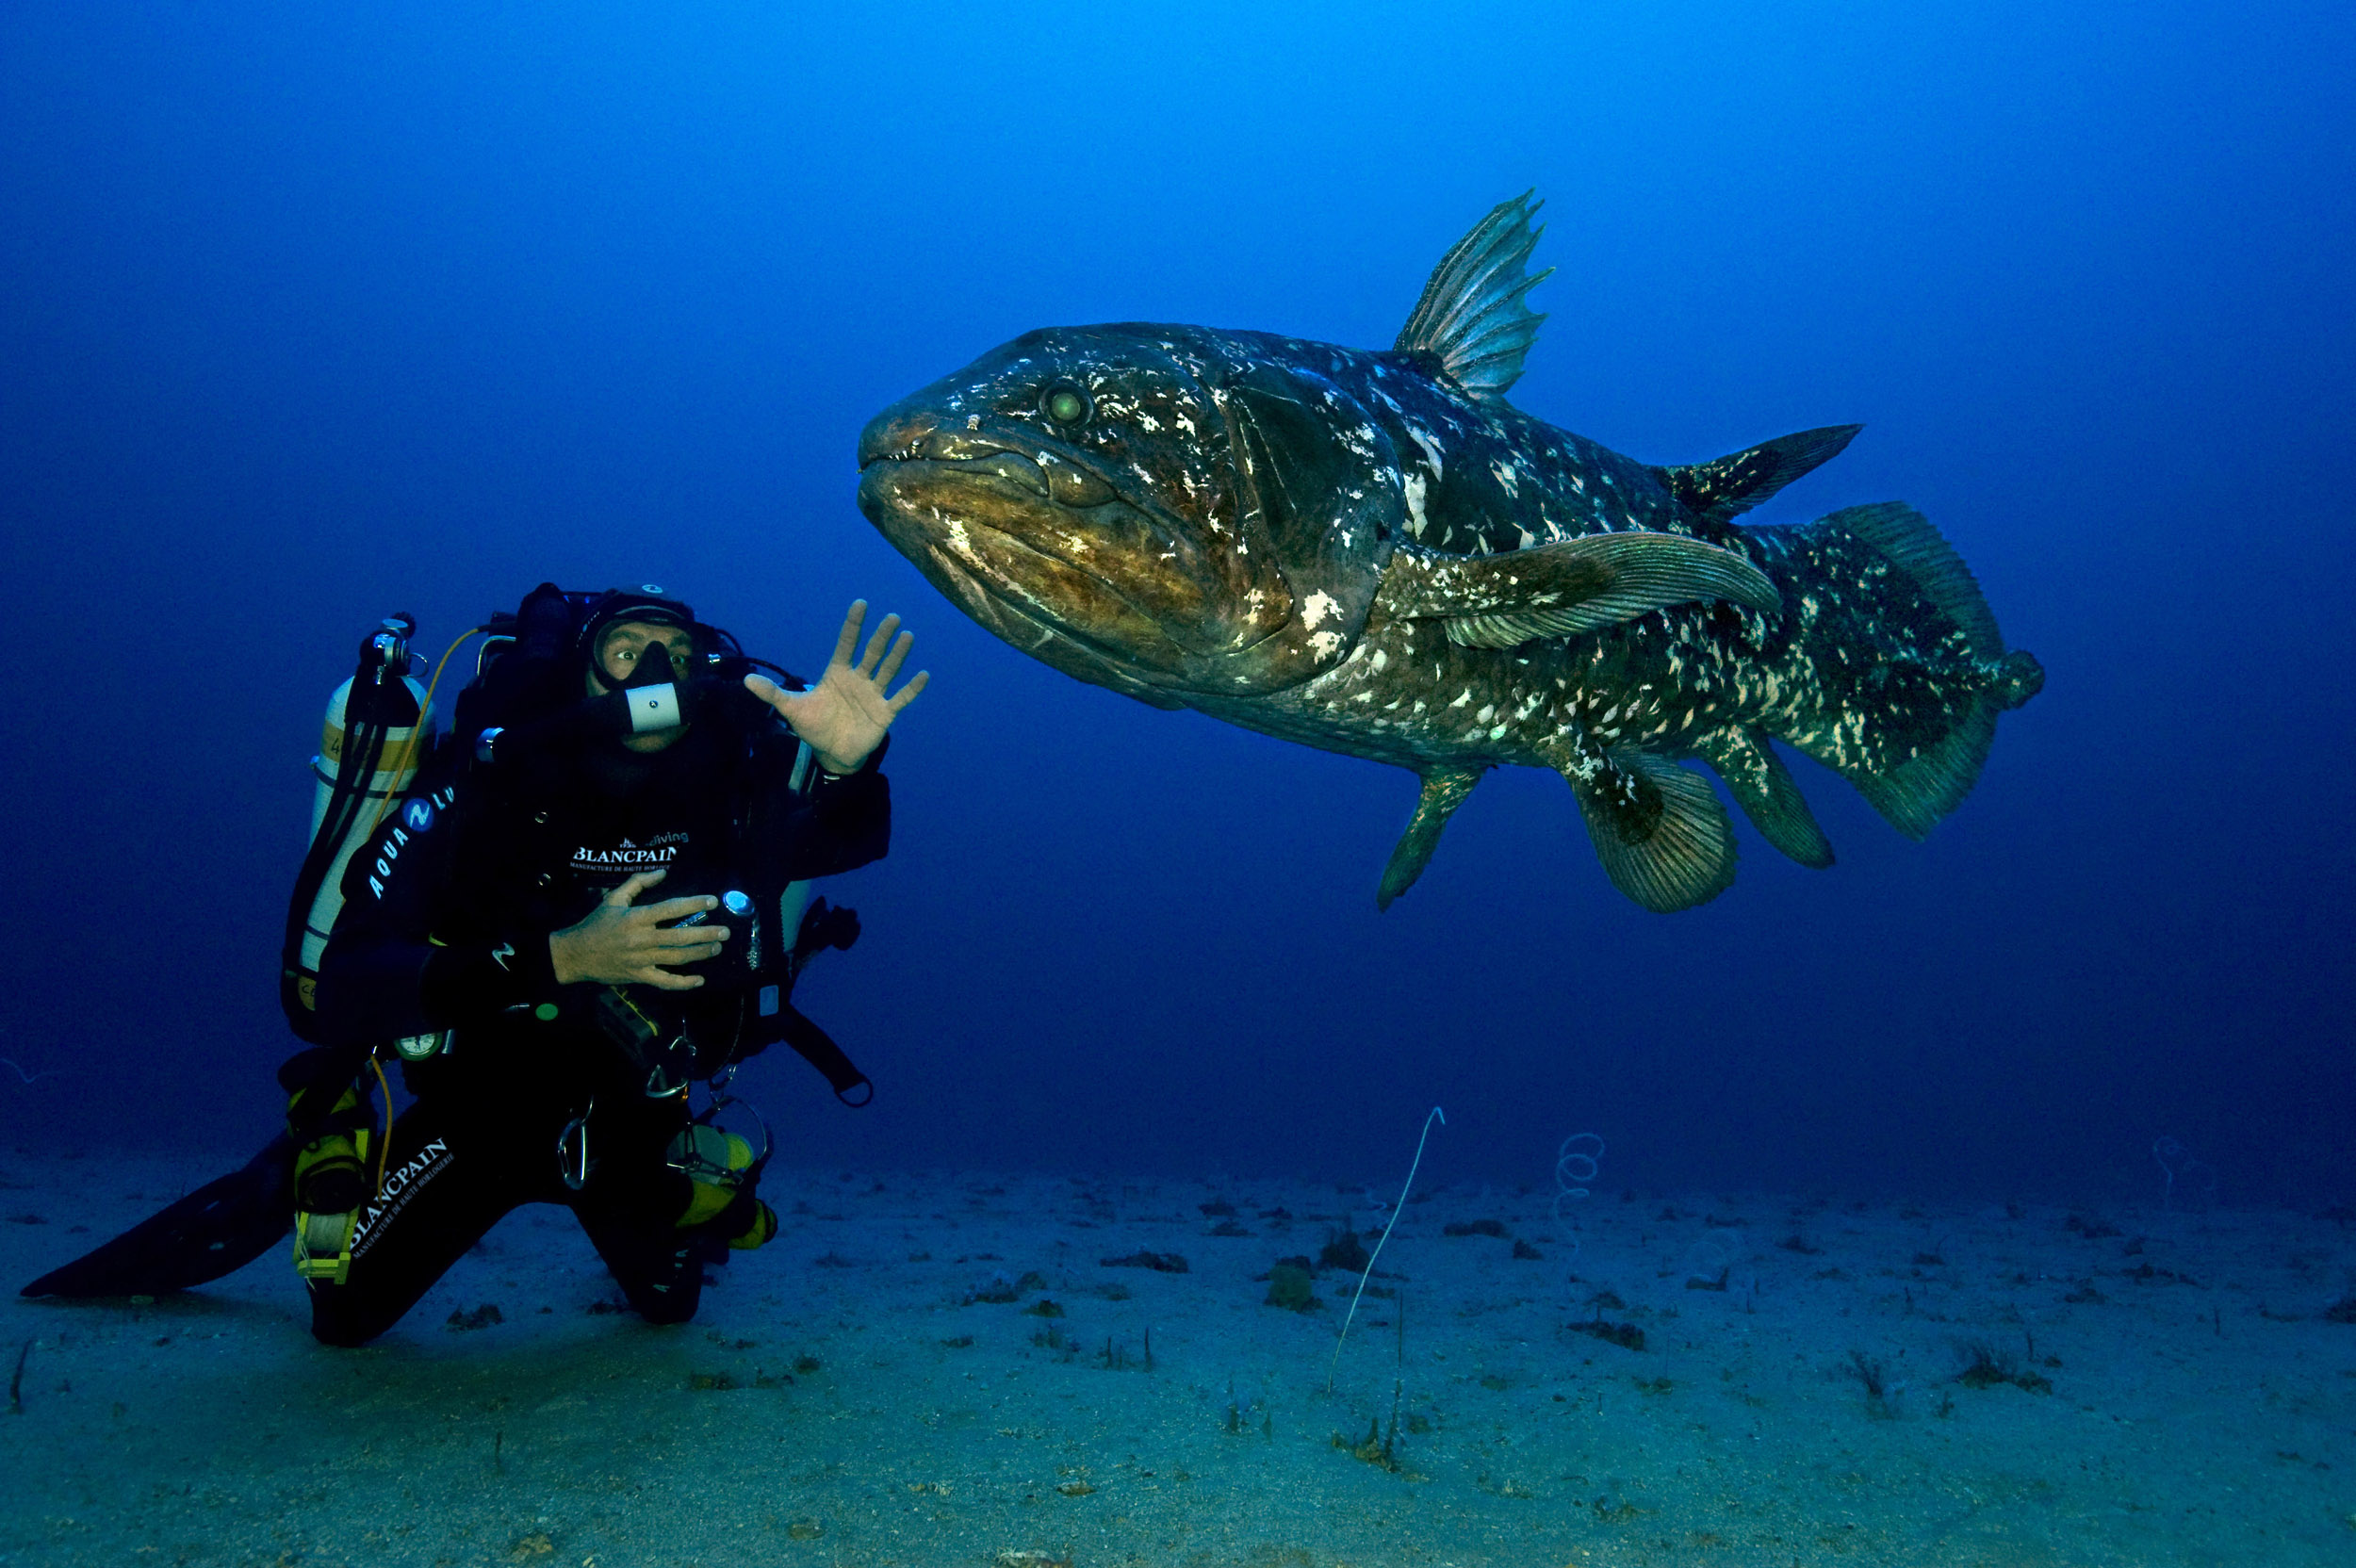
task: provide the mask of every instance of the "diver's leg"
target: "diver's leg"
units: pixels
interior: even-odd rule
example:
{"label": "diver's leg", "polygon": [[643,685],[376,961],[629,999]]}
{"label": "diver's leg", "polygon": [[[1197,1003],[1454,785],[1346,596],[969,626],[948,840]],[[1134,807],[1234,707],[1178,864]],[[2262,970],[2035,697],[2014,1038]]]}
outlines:
{"label": "diver's leg", "polygon": [[594,1217],[581,1214],[583,1227],[633,1309],[649,1323],[681,1324],[693,1318],[699,1305],[704,1262],[711,1246],[700,1231],[681,1230],[667,1222],[618,1221],[610,1217]]}
{"label": "diver's leg", "polygon": [[394,1125],[383,1188],[363,1206],[346,1282],[310,1282],[314,1336],[327,1344],[352,1348],[371,1340],[396,1323],[437,1280],[503,1216],[530,1197],[509,1162],[498,1158],[496,1139],[441,1114],[432,1101],[421,1101],[401,1116]]}
{"label": "diver's leg", "polygon": [[688,1322],[697,1311],[709,1242],[703,1229],[681,1229],[677,1223],[694,1195],[691,1182],[663,1160],[663,1151],[686,1119],[677,1102],[665,1102],[626,1119],[614,1116],[602,1129],[609,1152],[570,1205],[632,1308],[649,1322],[666,1324]]}

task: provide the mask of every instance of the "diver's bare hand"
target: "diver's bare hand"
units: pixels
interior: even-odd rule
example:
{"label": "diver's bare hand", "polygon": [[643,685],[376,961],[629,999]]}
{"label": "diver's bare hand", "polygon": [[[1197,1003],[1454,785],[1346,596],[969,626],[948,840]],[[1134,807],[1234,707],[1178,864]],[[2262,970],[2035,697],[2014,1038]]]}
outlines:
{"label": "diver's bare hand", "polygon": [[822,768],[832,775],[855,773],[881,741],[899,712],[914,700],[929,681],[929,672],[917,672],[895,694],[886,693],[912,645],[912,635],[900,630],[897,614],[886,615],[854,665],[853,662],[868,604],[862,599],[851,604],[827,668],[815,687],[803,693],[789,693],[764,676],[746,676],[746,690],[772,706],[801,739],[810,744]]}
{"label": "diver's bare hand", "polygon": [[662,966],[687,964],[716,956],[731,933],[726,926],[702,925],[679,928],[663,923],[716,907],[718,899],[709,896],[682,897],[633,907],[635,897],[664,879],[666,870],[637,873],[609,893],[590,915],[576,925],[550,934],[550,956],[558,983],[646,984],[668,989],[695,988],[705,984],[701,976],[678,974]]}

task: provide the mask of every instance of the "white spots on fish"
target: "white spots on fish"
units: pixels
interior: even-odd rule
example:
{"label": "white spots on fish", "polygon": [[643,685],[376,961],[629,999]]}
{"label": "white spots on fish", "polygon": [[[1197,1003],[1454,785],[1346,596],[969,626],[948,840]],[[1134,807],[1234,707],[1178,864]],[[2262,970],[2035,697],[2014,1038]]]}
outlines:
{"label": "white spots on fish", "polygon": [[1422,450],[1434,482],[1444,482],[1444,461],[1442,449],[1432,435],[1413,421],[1407,421],[1404,426],[1409,435]]}
{"label": "white spots on fish", "polygon": [[1158,421],[1152,415],[1139,411],[1134,417],[1138,427],[1149,433],[1158,433],[1161,427]]}
{"label": "white spots on fish", "polygon": [[1411,473],[1404,478],[1403,487],[1408,514],[1407,528],[1412,536],[1420,539],[1428,524],[1425,509],[1427,483],[1423,475]]}
{"label": "white spots on fish", "polygon": [[[1472,696],[1471,690],[1467,687],[1460,693],[1459,696],[1448,705],[1451,709],[1464,707],[1470,704]],[[1440,673],[1435,667],[1435,677]]]}
{"label": "white spots on fish", "polygon": [[[981,423],[981,416],[977,414],[968,415],[966,421],[966,428],[970,433],[978,430]],[[952,400],[953,406],[957,400]]]}
{"label": "white spots on fish", "polygon": [[1510,498],[1517,498],[1519,477],[1512,466],[1500,461],[1491,463],[1491,472]]}
{"label": "white spots on fish", "polygon": [[1331,596],[1320,590],[1310,595],[1302,603],[1301,615],[1304,626],[1313,630],[1329,617],[1340,615],[1341,607]]}
{"label": "white spots on fish", "polygon": [[1492,704],[1484,704],[1474,715],[1479,722],[1485,723],[1492,719],[1496,712],[1496,706]]}
{"label": "white spots on fish", "polygon": [[1308,640],[1312,652],[1320,659],[1329,658],[1340,648],[1343,639],[1337,631],[1320,631],[1313,634]]}
{"label": "white spots on fish", "polygon": [[1519,530],[1519,537],[1518,546],[1522,548],[1529,548],[1537,543],[1536,536],[1525,527]]}

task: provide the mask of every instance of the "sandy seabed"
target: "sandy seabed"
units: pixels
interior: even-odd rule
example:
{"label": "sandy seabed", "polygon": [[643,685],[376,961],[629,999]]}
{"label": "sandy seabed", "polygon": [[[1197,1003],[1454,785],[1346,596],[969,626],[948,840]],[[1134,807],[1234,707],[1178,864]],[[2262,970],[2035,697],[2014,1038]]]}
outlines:
{"label": "sandy seabed", "polygon": [[[568,1215],[539,1207],[512,1216],[386,1338],[358,1352],[315,1346],[300,1288],[280,1253],[205,1289],[151,1302],[0,1303],[0,1349],[18,1378],[0,1425],[0,1565],[477,1565],[613,1568],[764,1565],[1433,1564],[2356,1564],[2356,1326],[2328,1315],[2356,1283],[2356,1215],[1896,1205],[1747,1194],[1557,1195],[1461,1186],[1417,1195],[1381,1257],[1325,1391],[1356,1273],[1317,1269],[1305,1311],[1268,1303],[1281,1259],[1316,1259],[1345,1226],[1371,1244],[1390,1194],[1279,1180],[1139,1183],[1070,1177],[771,1170],[762,1189],[786,1218],[777,1240],[717,1271],[694,1325],[652,1329],[631,1317]],[[67,1260],[237,1162],[0,1159],[0,1277],[12,1285]]]}

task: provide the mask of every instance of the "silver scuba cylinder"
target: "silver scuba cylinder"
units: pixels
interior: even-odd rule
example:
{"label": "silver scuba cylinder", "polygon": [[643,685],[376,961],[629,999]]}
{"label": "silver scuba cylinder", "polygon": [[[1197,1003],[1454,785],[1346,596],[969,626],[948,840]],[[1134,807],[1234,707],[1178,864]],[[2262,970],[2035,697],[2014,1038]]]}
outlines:
{"label": "silver scuba cylinder", "polygon": [[[423,753],[423,732],[431,726],[424,685],[405,674],[398,678],[409,695],[406,709],[417,715],[413,723],[384,727],[375,767],[368,775],[359,810],[340,813],[349,822],[305,918],[297,962],[299,997],[307,1008],[312,1004],[319,962],[343,901],[340,884],[349,860],[409,789]],[[339,684],[327,704],[320,752],[310,760],[315,785],[310,834],[315,846],[335,799],[348,735],[347,718],[357,676]],[[384,656],[384,670],[405,666],[405,642],[395,623],[389,623],[372,638]]]}

